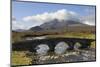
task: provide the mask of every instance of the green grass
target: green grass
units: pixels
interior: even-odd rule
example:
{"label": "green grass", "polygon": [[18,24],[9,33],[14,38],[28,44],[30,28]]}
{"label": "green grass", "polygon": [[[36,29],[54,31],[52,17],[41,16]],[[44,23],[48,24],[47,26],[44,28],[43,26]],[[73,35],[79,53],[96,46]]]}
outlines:
{"label": "green grass", "polygon": [[53,38],[61,37],[65,37],[68,38],[66,37],[71,38],[84,38],[91,39],[95,39],[95,34],[90,34],[78,33],[64,33],[66,34],[56,35],[49,35],[48,38],[52,37],[50,38],[54,37]]}
{"label": "green grass", "polygon": [[32,62],[31,58],[27,57],[26,54],[27,51],[14,51],[13,50],[12,55],[11,61],[12,65],[27,65],[31,64],[31,60]]}
{"label": "green grass", "polygon": [[[53,34],[49,35],[51,34],[47,35],[45,35],[49,38],[55,38],[60,37],[73,38],[84,38],[91,39],[95,39],[95,34],[89,33],[82,33],[68,32],[69,33],[65,32],[67,33],[57,34]],[[15,42],[17,42],[25,40],[21,37],[28,34],[29,35],[34,35],[34,33],[32,34],[33,33],[28,33],[20,32],[22,33],[18,32],[20,33],[16,32],[18,33],[12,33],[13,35],[12,36],[12,40],[13,44]]]}
{"label": "green grass", "polygon": [[92,48],[96,48],[96,46],[95,42],[92,42],[90,47]]}

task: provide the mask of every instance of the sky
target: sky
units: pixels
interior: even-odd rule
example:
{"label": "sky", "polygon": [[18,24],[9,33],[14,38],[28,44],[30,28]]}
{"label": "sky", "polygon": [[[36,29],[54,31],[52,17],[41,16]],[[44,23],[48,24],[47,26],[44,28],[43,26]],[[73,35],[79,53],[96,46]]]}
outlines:
{"label": "sky", "polygon": [[13,30],[18,29],[28,29],[32,27],[40,25],[46,22],[50,21],[54,19],[58,19],[59,21],[63,20],[76,19],[74,20],[78,19],[76,20],[82,20],[83,23],[91,25],[95,25],[95,6],[88,6],[76,5],[66,4],[62,4],[46,3],[30,2],[23,2],[13,1],[12,4],[12,28]]}

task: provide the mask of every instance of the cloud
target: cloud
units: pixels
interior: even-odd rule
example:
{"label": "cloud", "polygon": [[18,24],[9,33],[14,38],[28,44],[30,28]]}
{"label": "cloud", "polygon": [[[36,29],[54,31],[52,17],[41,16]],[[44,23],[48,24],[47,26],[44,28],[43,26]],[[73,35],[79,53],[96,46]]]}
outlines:
{"label": "cloud", "polygon": [[17,21],[15,17],[13,15],[12,20],[12,30],[23,29],[25,29],[24,23],[23,25],[21,22]]}
{"label": "cloud", "polygon": [[90,25],[95,25],[95,19],[96,21],[95,16],[95,14],[91,14],[91,15],[84,16],[82,17],[83,23]]}
{"label": "cloud", "polygon": [[32,27],[41,25],[42,24],[53,20],[56,19],[60,21],[64,20],[68,20],[81,21],[81,23],[87,24],[90,25],[95,25],[95,16],[94,11],[92,12],[91,10],[90,14],[88,10],[87,10],[89,14],[85,16],[81,16],[79,15],[75,12],[66,10],[67,9],[62,9],[58,10],[54,12],[44,12],[44,13],[31,16],[27,16],[22,18],[22,20],[18,21],[16,19],[13,15],[12,20],[12,28],[13,30],[20,29],[28,29]]}
{"label": "cloud", "polygon": [[90,25],[95,25],[95,19],[96,21],[95,14],[95,7],[90,7],[85,10],[85,11],[88,15],[82,17],[81,19],[83,22],[84,23]]}
{"label": "cloud", "polygon": [[77,18],[78,16],[78,14],[74,12],[70,11],[67,11],[66,9],[62,9],[54,12],[48,13],[49,12],[44,12],[44,13],[31,16],[24,17],[23,20],[23,21],[28,22],[38,23],[35,25],[40,25],[44,23],[52,20],[57,19],[60,21],[65,20],[73,20],[71,19],[75,20],[79,18]]}

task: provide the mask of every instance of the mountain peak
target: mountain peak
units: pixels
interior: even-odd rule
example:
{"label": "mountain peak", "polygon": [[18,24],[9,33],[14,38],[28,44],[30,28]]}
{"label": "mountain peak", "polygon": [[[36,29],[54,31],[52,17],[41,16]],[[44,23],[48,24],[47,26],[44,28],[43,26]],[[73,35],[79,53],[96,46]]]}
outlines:
{"label": "mountain peak", "polygon": [[83,26],[87,26],[87,25],[80,22],[81,21],[69,20],[64,20],[60,21],[57,19],[55,19],[48,22],[44,22],[46,23],[39,25],[41,26],[37,26],[30,28],[30,30],[37,31],[45,31],[43,30],[47,31],[51,31],[55,30],[56,31],[60,30],[61,31],[66,29],[66,31],[68,27],[74,27],[81,26],[79,27]]}

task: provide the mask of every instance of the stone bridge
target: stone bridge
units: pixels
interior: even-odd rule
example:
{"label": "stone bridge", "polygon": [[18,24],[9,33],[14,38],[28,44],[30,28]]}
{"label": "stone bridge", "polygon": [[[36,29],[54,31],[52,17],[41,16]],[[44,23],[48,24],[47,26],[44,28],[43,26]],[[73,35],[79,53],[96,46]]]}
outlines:
{"label": "stone bridge", "polygon": [[77,48],[82,49],[89,48],[91,44],[91,42],[95,41],[95,39],[91,39],[77,38],[51,38],[47,39],[43,39],[29,40],[23,41],[15,43],[12,44],[12,50],[20,51],[24,51],[27,50],[32,52],[36,51],[36,48],[38,45],[45,44],[50,48],[49,51],[54,51],[55,48],[58,43],[63,42],[68,43],[66,44],[70,47],[67,49],[74,49],[74,47],[76,43],[80,43],[78,44],[82,45]]}

